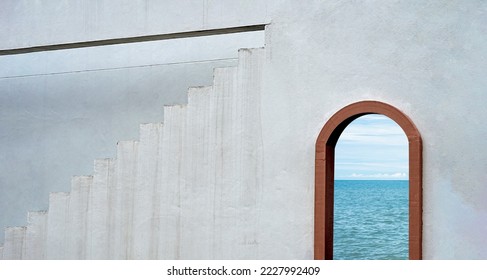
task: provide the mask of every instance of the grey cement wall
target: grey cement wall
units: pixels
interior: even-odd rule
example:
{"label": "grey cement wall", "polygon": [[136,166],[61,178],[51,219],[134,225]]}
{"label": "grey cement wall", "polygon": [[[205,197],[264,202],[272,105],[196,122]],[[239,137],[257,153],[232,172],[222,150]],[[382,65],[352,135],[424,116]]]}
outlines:
{"label": "grey cement wall", "polygon": [[[313,258],[314,146],[318,133],[331,115],[348,104],[363,100],[377,100],[391,104],[409,116],[422,134],[424,147],[424,203],[423,252],[426,259],[486,259],[487,212],[486,153],[482,148],[487,135],[483,120],[487,118],[487,82],[485,78],[487,45],[487,4],[483,1],[309,1],[305,6],[299,1],[270,1],[263,7],[261,1],[197,1],[202,9],[189,2],[179,3],[176,10],[195,15],[190,18],[174,16],[156,18],[157,12],[177,4],[168,1],[160,9],[124,8],[114,15],[98,7],[97,20],[113,19],[117,27],[112,30],[97,27],[88,8],[78,7],[69,28],[74,31],[58,37],[53,30],[48,37],[38,35],[24,23],[25,33],[18,38],[9,38],[14,26],[31,14],[55,26],[55,22],[70,23],[61,17],[51,16],[42,8],[25,9],[19,4],[17,17],[9,16],[5,48],[36,45],[25,35],[31,33],[36,42],[46,43],[120,37],[141,34],[272,22],[267,27],[261,99],[255,102],[260,114],[262,165],[262,187],[255,195],[260,199],[256,211],[259,223],[246,230],[256,239],[251,241],[255,250],[250,255],[270,259]],[[16,95],[1,94],[10,105],[0,110],[13,112],[2,116],[2,123],[9,123],[11,132],[2,135],[2,145],[25,142],[23,151],[7,149],[1,155],[10,155],[1,161],[10,163],[12,158],[21,158],[18,164],[7,164],[6,169],[21,181],[25,176],[41,178],[3,187],[1,208],[13,213],[12,204],[38,203],[38,197],[28,197],[38,187],[37,180],[47,180],[52,169],[58,172],[67,157],[74,160],[70,175],[79,174],[79,161],[88,162],[108,151],[101,148],[81,160],[66,143],[80,144],[78,150],[83,151],[94,144],[88,135],[97,135],[102,143],[110,132],[118,140],[136,137],[137,122],[147,122],[141,116],[123,122],[118,119],[122,111],[138,115],[147,108],[131,92],[146,92],[154,98],[155,81],[145,83],[148,75],[155,75],[159,68],[154,66],[151,71],[139,69],[100,71],[100,78],[95,79],[93,73],[76,73],[72,81],[51,78],[30,77],[40,81],[22,84],[23,78],[3,79],[0,85]],[[103,112],[116,98],[96,100],[98,108],[92,110],[83,94],[99,89],[103,92],[119,87],[110,94],[126,93],[123,102],[113,109],[111,121],[104,127],[121,126],[119,130],[92,129],[90,124],[107,121]],[[39,114],[45,119],[33,134],[22,129],[25,120],[40,119]],[[32,116],[34,105],[42,102],[55,106],[69,104],[74,110],[44,108]],[[37,163],[28,163],[29,153],[43,161],[56,162],[52,167]],[[196,75],[196,65],[189,64],[178,69],[189,76]],[[78,138],[79,129],[73,128],[64,135],[72,122],[88,130],[88,134]],[[172,78],[166,74],[178,74],[166,68],[155,80]],[[35,95],[37,89],[47,93],[58,92],[50,97]],[[126,14],[132,15],[133,26],[121,20]],[[65,150],[52,160],[55,146]],[[52,130],[55,122],[65,123],[57,130]],[[17,101],[28,92],[32,95],[24,101]],[[134,129],[131,134],[124,134],[125,126]],[[18,171],[23,165],[34,166],[25,171]],[[13,115],[19,121],[14,124],[8,122]],[[62,104],[55,100],[64,98],[70,102]],[[21,184],[16,195],[9,192]],[[41,136],[50,134],[56,136],[48,140]],[[70,97],[60,94],[66,92],[77,93]],[[25,137],[8,138],[16,133]],[[98,117],[88,120],[93,112]],[[208,16],[210,10],[219,12]],[[46,140],[52,147],[46,149]]]}
{"label": "grey cement wall", "polygon": [[23,0],[19,1],[3,1],[0,10],[2,25],[0,32],[0,49],[9,49],[22,48],[43,45],[48,45],[142,36],[200,30],[224,28],[269,23],[273,9],[280,1],[268,1],[250,0],[242,1],[234,0],[226,1],[204,0],[129,0],[85,1],[81,0],[69,1],[49,1],[45,0],[37,1]]}
{"label": "grey cement wall", "polygon": [[[271,257],[312,257],[313,196],[314,176],[314,144],[320,130],[332,114],[348,104],[363,100],[376,100],[388,103],[400,109],[412,119],[422,134],[424,147],[424,209],[423,246],[425,259],[456,259],[487,258],[487,245],[483,240],[487,233],[487,207],[486,154],[483,147],[487,134],[485,127],[487,96],[487,58],[487,4],[483,1],[315,1],[308,5],[294,6],[290,0],[278,13],[267,30],[266,50],[268,57],[262,105],[265,192],[262,212],[275,214],[263,215],[267,228],[263,233],[266,245],[260,252],[273,252],[264,255]],[[274,215],[287,219],[285,223]]]}
{"label": "grey cement wall", "polygon": [[[25,225],[27,210],[46,210],[50,191],[69,191],[71,176],[93,174],[93,159],[115,157],[117,141],[139,139],[139,123],[163,121],[163,105],[187,103],[187,88],[196,85],[210,85],[213,78],[213,68],[236,65],[238,49],[242,47],[259,47],[263,45],[265,35],[261,32],[255,32],[119,45],[12,55],[0,57],[0,143],[0,221],[0,228],[13,225]],[[2,229],[0,239],[4,234]]]}

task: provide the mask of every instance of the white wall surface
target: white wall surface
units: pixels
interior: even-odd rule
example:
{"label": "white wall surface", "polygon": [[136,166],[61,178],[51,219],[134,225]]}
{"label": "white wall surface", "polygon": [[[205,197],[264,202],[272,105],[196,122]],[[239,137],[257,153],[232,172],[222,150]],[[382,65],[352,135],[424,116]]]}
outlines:
{"label": "white wall surface", "polygon": [[[28,210],[47,210],[49,192],[60,191],[69,191],[71,176],[93,174],[93,161],[98,158],[115,157],[116,143],[121,140],[134,140],[139,138],[139,123],[162,122],[164,105],[187,103],[187,88],[196,85],[209,85],[212,81],[214,67],[237,65],[237,50],[242,47],[263,47],[264,33],[254,32],[109,46],[0,56],[0,169],[0,229],[12,225],[25,225]],[[0,239],[5,234],[1,230]]]}
{"label": "white wall surface", "polygon": [[238,0],[221,1],[215,0],[107,0],[103,1],[67,0],[52,1],[48,0],[33,1],[27,0],[8,0],[2,2],[0,9],[0,16],[2,24],[0,31],[0,49],[11,49],[38,46],[131,37],[182,32],[243,26],[269,23],[273,6],[280,1]]}
{"label": "white wall surface", "polygon": [[424,146],[424,259],[455,259],[487,258],[487,243],[481,240],[487,235],[487,205],[486,154],[483,148],[487,133],[484,122],[487,117],[487,82],[485,78],[487,45],[487,3],[479,1],[313,1],[307,5],[293,5],[291,0],[278,13],[267,30],[266,52],[268,57],[264,90],[261,103],[263,140],[265,190],[262,214],[262,257],[277,258],[310,258],[312,254],[314,151],[314,144],[320,130],[331,115],[345,105],[362,100],[376,100],[388,103],[400,109],[411,118],[422,134]]}
{"label": "white wall surface", "polygon": [[[256,96],[250,117],[257,136],[245,138],[250,143],[248,156],[263,157],[258,166],[247,165],[249,174],[260,176],[248,177],[245,186],[252,186],[251,179],[256,179],[250,198],[257,198],[249,209],[237,198],[235,207],[249,212],[249,220],[239,221],[247,239],[235,241],[242,250],[228,258],[284,259],[308,259],[313,257],[314,147],[319,131],[334,112],[351,103],[363,100],[378,100],[395,106],[411,118],[422,134],[424,149],[423,253],[426,259],[458,259],[487,258],[487,203],[486,152],[482,149],[487,133],[483,120],[487,118],[487,81],[484,76],[487,71],[487,4],[482,1],[308,1],[305,6],[299,1],[275,1],[266,33],[265,61],[262,66],[261,94]],[[16,158],[18,164],[4,164],[5,174],[15,174],[7,186],[2,176],[2,220],[18,221],[25,212],[17,213],[22,206],[31,208],[42,196],[47,200],[46,181],[49,189],[65,184],[57,180],[69,180],[69,176],[51,176],[53,170],[71,175],[91,172],[90,159],[104,156],[110,152],[96,143],[113,143],[117,140],[137,138],[138,123],[160,119],[158,107],[165,101],[184,102],[182,95],[170,100],[157,95],[181,75],[196,78],[189,81],[196,85],[209,81],[209,77],[197,79],[196,73],[204,73],[216,64],[180,64],[170,65],[42,76],[6,78],[0,80],[2,122],[10,129],[0,140],[8,146],[2,153],[2,164]],[[259,8],[258,16],[264,13],[260,3],[242,1],[250,10],[242,9],[242,14],[217,13],[215,27],[252,22],[255,15],[247,12]],[[205,27],[205,11],[188,9],[184,2],[179,7],[199,14],[204,20],[191,19],[192,24],[185,24],[185,17],[171,18],[175,30]],[[189,243],[181,243],[180,258],[218,258],[219,255],[208,256],[205,248]],[[137,8],[134,13],[135,27],[124,28],[125,21],[118,25],[124,34],[144,34],[144,17],[137,19]],[[91,33],[81,33],[80,38],[121,37],[114,31],[109,35],[95,27]],[[95,63],[117,51],[118,46],[91,61],[80,58],[79,68],[85,63]],[[10,39],[8,46],[31,45],[25,39]],[[224,11],[226,1],[205,1]],[[41,37],[38,42],[57,42],[62,39],[53,36],[48,38]],[[190,240],[194,234],[188,226],[182,236]],[[40,60],[43,54],[37,52],[28,62]],[[70,33],[63,40],[80,40]],[[10,71],[17,76],[32,70]],[[192,214],[188,212],[186,223],[190,226]],[[85,25],[73,23],[73,30]],[[35,9],[33,13],[42,15],[42,9]],[[20,15],[29,14],[28,10],[21,9]],[[216,243],[213,252],[221,250]],[[147,94],[148,98],[140,98],[140,94]],[[114,56],[115,65],[120,60]]]}

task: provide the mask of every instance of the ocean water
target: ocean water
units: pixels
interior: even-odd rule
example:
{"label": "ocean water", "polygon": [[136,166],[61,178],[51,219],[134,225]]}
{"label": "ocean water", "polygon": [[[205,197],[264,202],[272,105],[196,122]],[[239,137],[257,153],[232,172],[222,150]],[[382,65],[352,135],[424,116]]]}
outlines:
{"label": "ocean water", "polygon": [[347,259],[351,260],[366,259],[378,259],[385,260],[408,259],[408,181],[379,181],[335,180],[334,229],[334,259]]}

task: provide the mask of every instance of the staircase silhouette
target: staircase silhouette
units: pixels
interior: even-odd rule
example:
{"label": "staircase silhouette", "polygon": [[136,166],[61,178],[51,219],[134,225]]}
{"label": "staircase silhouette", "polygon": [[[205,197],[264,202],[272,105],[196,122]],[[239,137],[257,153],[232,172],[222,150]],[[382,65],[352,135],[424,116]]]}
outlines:
{"label": "staircase silhouette", "polygon": [[262,138],[260,108],[261,84],[265,49],[239,49],[238,67],[214,68],[213,86],[188,88],[188,105],[164,106],[164,123],[150,123],[140,125],[140,141],[121,141],[117,143],[117,155],[115,159],[97,159],[94,163],[94,174],[90,176],[73,176],[70,192],[51,193],[49,197],[49,207],[47,211],[28,212],[26,227],[6,227],[4,245],[0,249],[0,259],[238,259],[253,259],[257,257],[258,244],[255,230],[259,223],[257,207],[260,201],[259,194],[262,188]]}

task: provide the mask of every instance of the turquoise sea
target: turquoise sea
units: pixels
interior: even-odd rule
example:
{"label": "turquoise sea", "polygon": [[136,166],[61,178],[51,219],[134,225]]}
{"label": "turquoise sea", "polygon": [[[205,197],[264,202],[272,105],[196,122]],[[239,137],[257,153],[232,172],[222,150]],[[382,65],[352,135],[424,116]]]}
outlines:
{"label": "turquoise sea", "polygon": [[334,229],[334,259],[380,259],[385,260],[408,259],[408,181],[397,181],[393,180],[385,181],[335,180]]}

